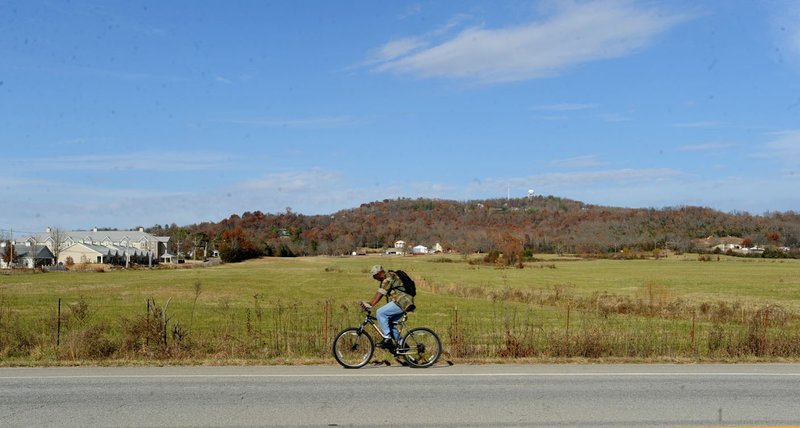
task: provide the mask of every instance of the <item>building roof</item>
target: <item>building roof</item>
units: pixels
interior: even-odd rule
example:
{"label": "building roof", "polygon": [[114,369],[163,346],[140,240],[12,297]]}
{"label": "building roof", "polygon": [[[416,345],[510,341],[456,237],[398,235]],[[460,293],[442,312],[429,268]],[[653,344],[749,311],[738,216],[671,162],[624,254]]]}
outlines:
{"label": "building roof", "polygon": [[17,257],[26,258],[34,258],[38,259],[49,258],[54,258],[53,253],[46,246],[42,245],[16,245],[14,247],[14,251]]}
{"label": "building roof", "polygon": [[[156,236],[149,233],[137,230],[125,231],[96,231],[92,230],[86,231],[61,231],[62,240],[82,241],[87,240],[94,242],[101,242],[107,240],[113,242],[120,242],[124,241],[133,242],[150,241],[167,242],[171,239],[168,237]],[[28,240],[33,239],[36,243],[45,242],[53,237],[49,231],[30,236]]]}

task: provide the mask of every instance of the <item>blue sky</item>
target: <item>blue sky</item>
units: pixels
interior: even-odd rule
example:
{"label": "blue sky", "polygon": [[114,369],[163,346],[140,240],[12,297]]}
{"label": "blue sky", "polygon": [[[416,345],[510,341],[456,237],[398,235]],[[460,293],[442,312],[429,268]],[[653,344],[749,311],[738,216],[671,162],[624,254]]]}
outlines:
{"label": "blue sky", "polygon": [[800,197],[800,3],[786,0],[743,1],[255,1],[219,2],[32,1],[0,1],[0,231],[38,232],[48,226],[76,229],[216,221],[248,211],[325,214],[381,199],[428,197],[461,200],[526,196],[527,190],[596,204],[629,207],[705,206],[726,211],[797,211]]}

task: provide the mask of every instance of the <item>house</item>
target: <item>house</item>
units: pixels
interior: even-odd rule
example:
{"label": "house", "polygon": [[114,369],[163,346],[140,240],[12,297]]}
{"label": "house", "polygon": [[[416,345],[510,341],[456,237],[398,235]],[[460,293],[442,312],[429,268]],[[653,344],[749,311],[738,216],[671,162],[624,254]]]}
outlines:
{"label": "house", "polygon": [[739,251],[743,249],[744,248],[741,244],[727,243],[723,243],[715,245],[711,249],[714,251],[719,250],[719,251],[724,253],[728,251]]}
{"label": "house", "polygon": [[406,242],[402,240],[399,240],[394,243],[394,248],[397,249],[401,249],[405,248]]}
{"label": "house", "polygon": [[[55,257],[48,247],[41,245],[34,245],[27,242],[22,245],[15,245],[11,243],[13,249],[14,261],[6,262],[4,257],[0,257],[0,268],[20,267],[21,268],[35,268],[47,266],[51,266],[55,264]],[[1,252],[5,255],[6,249],[6,242],[0,243]]]}
{"label": "house", "polygon": [[[90,263],[107,263],[125,265],[132,263],[149,264],[158,261],[168,250],[171,238],[155,236],[145,232],[143,227],[136,230],[126,231],[101,231],[95,228],[90,231],[60,231],[49,228],[43,233],[26,238],[25,241],[33,245],[44,245],[53,253],[58,255],[58,261],[64,263],[67,257],[71,257],[75,263],[85,262]],[[67,255],[62,256],[62,252],[70,250]]]}
{"label": "house", "polygon": [[421,245],[417,245],[412,248],[412,254],[417,255],[427,254],[430,252],[429,251],[428,247]]}
{"label": "house", "polygon": [[58,262],[62,264],[81,263],[111,264],[121,266],[128,266],[131,264],[151,264],[157,261],[151,252],[132,247],[124,247],[100,245],[80,243],[76,243],[64,249],[59,253]]}
{"label": "house", "polygon": [[111,256],[109,248],[99,245],[88,243],[75,243],[60,251],[58,262],[67,265],[74,263],[92,263],[103,264],[108,263]]}
{"label": "house", "polygon": [[704,251],[713,251],[717,250],[720,252],[724,253],[730,250],[735,251],[740,250],[743,246],[745,240],[742,238],[730,236],[722,237],[716,237],[710,236],[706,238],[696,239],[692,240],[692,244],[699,250]]}
{"label": "house", "polygon": [[165,263],[173,263],[173,259],[176,259],[174,255],[167,252],[167,253],[162,254],[160,257],[160,262]]}
{"label": "house", "polygon": [[405,252],[401,249],[397,248],[389,248],[391,249],[387,249],[385,252],[386,255],[403,255],[404,253]]}

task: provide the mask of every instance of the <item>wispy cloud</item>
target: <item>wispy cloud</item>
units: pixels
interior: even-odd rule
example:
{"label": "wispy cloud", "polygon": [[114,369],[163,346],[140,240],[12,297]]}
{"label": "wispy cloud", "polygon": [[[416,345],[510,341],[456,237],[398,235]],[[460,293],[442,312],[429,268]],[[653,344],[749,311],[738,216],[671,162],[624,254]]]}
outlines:
{"label": "wispy cloud", "polygon": [[592,109],[598,108],[598,104],[582,103],[559,103],[557,104],[551,104],[534,106],[533,109],[540,111],[552,111],[556,112],[573,111]]}
{"label": "wispy cloud", "polygon": [[297,118],[272,118],[248,120],[241,120],[237,119],[227,120],[221,120],[218,122],[273,128],[321,128],[334,127],[354,124],[357,120],[351,116],[321,116],[319,117]]}
{"label": "wispy cloud", "polygon": [[422,11],[422,7],[421,5],[417,3],[418,4],[413,4],[408,7],[405,11],[398,16],[398,20],[403,20],[413,16],[419,15]]}
{"label": "wispy cloud", "polygon": [[700,121],[696,122],[677,123],[672,126],[679,128],[706,129],[715,129],[725,127],[729,125],[725,122],[719,121]]}
{"label": "wispy cloud", "polygon": [[705,143],[703,144],[697,144],[680,146],[675,150],[685,152],[708,151],[721,150],[732,148],[738,145],[727,143]]}
{"label": "wispy cloud", "polygon": [[610,112],[608,113],[599,114],[598,116],[602,121],[607,122],[613,123],[620,122],[624,122],[632,120],[631,116],[626,114]]}
{"label": "wispy cloud", "polygon": [[340,173],[318,169],[312,169],[310,170],[277,172],[258,178],[245,181],[234,186],[237,189],[253,191],[294,192],[305,194],[322,191],[328,191],[337,186],[335,183],[341,182],[343,177]]}
{"label": "wispy cloud", "polygon": [[623,169],[543,174],[505,179],[489,178],[473,181],[470,186],[470,192],[478,194],[488,189],[503,189],[509,185],[527,189],[531,187],[538,188],[545,188],[551,192],[562,193],[566,190],[597,188],[612,186],[642,186],[648,183],[656,183],[687,176],[686,172],[667,168],[645,168],[643,169]]}
{"label": "wispy cloud", "polygon": [[[508,28],[487,29],[475,27],[466,29],[449,39],[429,47],[422,41],[414,41],[416,49],[406,49],[403,54],[376,65],[373,69],[380,72],[392,72],[423,77],[440,77],[469,79],[487,83],[517,81],[551,76],[569,67],[588,62],[626,56],[645,48],[659,35],[693,17],[689,14],[677,13],[656,9],[639,7],[628,1],[596,1],[584,3],[569,3],[555,15],[544,21]],[[388,42],[380,51],[399,52],[394,42]],[[407,48],[413,46],[407,42],[400,45]]]}
{"label": "wispy cloud", "polygon": [[395,60],[395,59],[415,50],[419,48],[428,45],[426,41],[420,38],[407,37],[395,40],[385,44],[375,51],[366,62],[366,64],[376,64]]}
{"label": "wispy cloud", "polygon": [[764,158],[775,159],[782,163],[787,163],[795,166],[800,163],[800,130],[790,130],[773,134],[774,138],[763,145],[760,151],[753,156]]}
{"label": "wispy cloud", "polygon": [[25,71],[33,73],[45,73],[57,75],[78,76],[87,76],[102,79],[110,79],[135,81],[185,82],[189,78],[175,75],[167,75],[157,74],[135,70],[112,69],[58,64],[49,64],[45,66],[26,64],[22,63],[9,66],[13,69]]}
{"label": "wispy cloud", "polygon": [[800,63],[800,4],[792,0],[777,0],[767,3],[771,9],[773,32],[775,33],[779,44],[783,50],[789,53],[789,59],[794,59],[794,63]]}
{"label": "wispy cloud", "polygon": [[85,155],[60,156],[56,158],[40,158],[18,159],[13,162],[20,167],[9,167],[13,170],[26,171],[36,170],[51,171],[111,171],[115,172],[132,171],[153,171],[166,172],[210,170],[221,166],[229,162],[230,156],[226,154],[205,152],[199,153],[169,152],[135,152],[119,154]]}
{"label": "wispy cloud", "polygon": [[552,166],[564,168],[584,168],[602,166],[608,164],[603,162],[598,161],[596,155],[584,155],[586,156],[581,156],[564,159],[550,161],[550,165]]}
{"label": "wispy cloud", "polygon": [[537,181],[550,186],[594,185],[611,182],[624,184],[627,183],[640,183],[644,181],[648,181],[669,179],[686,175],[683,172],[668,168],[647,168],[643,169],[624,169],[580,172],[543,174],[535,177]]}
{"label": "wispy cloud", "polygon": [[[440,27],[422,35],[414,37],[404,37],[388,42],[374,50],[368,55],[367,59],[353,67],[348,67],[347,69],[378,66],[384,64],[394,61],[404,56],[418,52],[436,43],[436,41],[444,37],[453,29],[469,18],[469,15],[459,14]],[[406,19],[402,15],[399,19]]]}

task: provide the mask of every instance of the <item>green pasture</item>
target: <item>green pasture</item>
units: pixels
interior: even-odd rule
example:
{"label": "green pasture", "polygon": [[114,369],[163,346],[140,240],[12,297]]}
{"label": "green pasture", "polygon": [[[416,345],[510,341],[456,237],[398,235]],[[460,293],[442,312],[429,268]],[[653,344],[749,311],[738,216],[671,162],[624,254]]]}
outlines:
{"label": "green pasture", "polygon": [[[520,269],[489,265],[461,256],[392,257],[388,256],[270,258],[211,267],[95,272],[64,272],[0,275],[0,357],[5,364],[52,364],[106,361],[132,363],[162,360],[193,362],[327,362],[330,342],[337,331],[362,319],[356,302],[371,299],[378,285],[367,273],[374,263],[409,272],[418,281],[417,312],[410,316],[409,326],[425,325],[433,328],[442,336],[447,358],[469,360],[532,358],[713,359],[800,358],[800,344],[796,345],[800,326],[800,260],[749,259],[720,256],[704,262],[692,254],[645,260],[586,260],[572,257],[540,256]],[[158,334],[153,325],[158,322],[164,330]]]}

